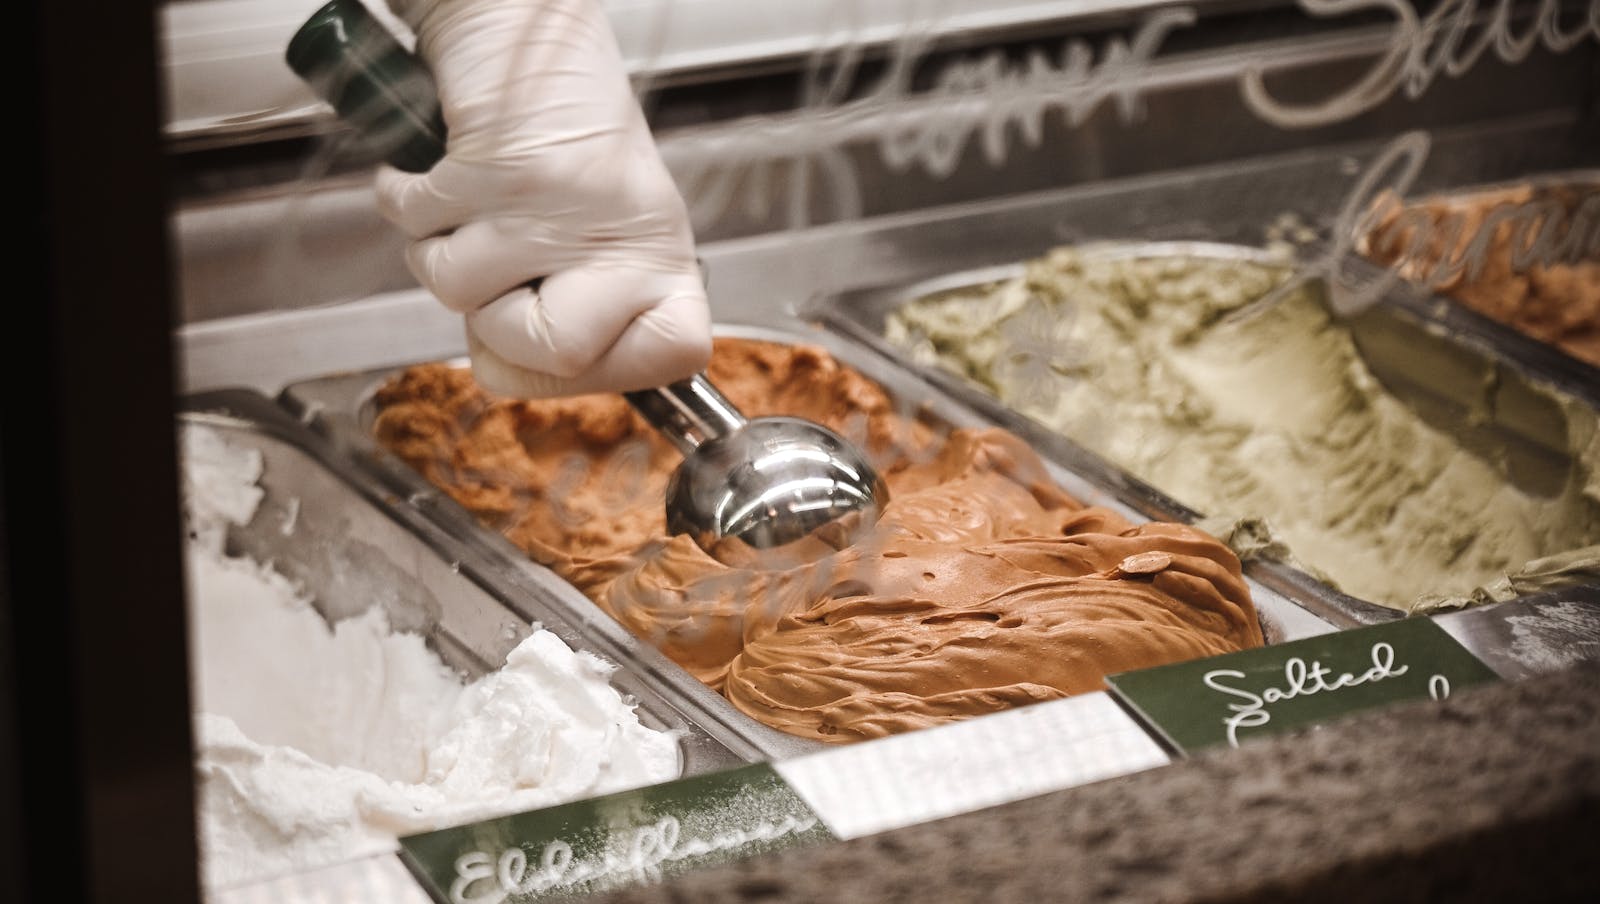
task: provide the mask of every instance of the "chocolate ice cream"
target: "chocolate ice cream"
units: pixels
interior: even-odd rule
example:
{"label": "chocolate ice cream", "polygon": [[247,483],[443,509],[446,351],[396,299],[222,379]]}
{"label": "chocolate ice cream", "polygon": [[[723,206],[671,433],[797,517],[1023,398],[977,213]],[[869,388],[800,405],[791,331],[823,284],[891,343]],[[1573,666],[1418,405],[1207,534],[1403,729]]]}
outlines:
{"label": "chocolate ice cream", "polygon": [[896,411],[883,389],[816,348],[719,339],[708,375],[747,415],[787,414],[819,421],[861,442],[889,484],[892,498],[879,524],[862,543],[811,565],[773,572],[727,566],[706,554],[689,537],[666,534],[662,490],[679,456],[617,396],[526,402],[486,396],[466,371],[436,364],[409,369],[379,393],[378,439],[477,516],[753,717],[787,732],[831,742],[870,738],[1097,689],[1107,674],[1258,646],[1263,637],[1237,557],[1222,543],[1193,527],[1159,523],[1135,525],[1107,509],[1084,506],[1054,485],[1038,457],[1014,435],[998,430],[958,430],[946,436]]}

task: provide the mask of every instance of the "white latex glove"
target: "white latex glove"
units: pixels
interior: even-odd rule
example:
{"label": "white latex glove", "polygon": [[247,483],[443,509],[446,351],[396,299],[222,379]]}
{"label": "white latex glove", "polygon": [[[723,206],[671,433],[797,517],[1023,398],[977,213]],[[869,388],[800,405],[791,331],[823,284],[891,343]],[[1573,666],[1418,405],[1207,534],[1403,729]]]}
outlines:
{"label": "white latex glove", "polygon": [[[391,0],[391,6],[418,34],[417,50],[435,74],[448,133],[446,156],[426,175],[381,169],[377,184],[380,208],[413,239],[406,256],[415,276],[449,308],[465,313],[475,376],[488,390],[525,398],[640,389],[687,377],[705,367],[711,350],[709,315],[685,206],[653,143],[599,0]],[[538,292],[526,285],[543,276]]]}

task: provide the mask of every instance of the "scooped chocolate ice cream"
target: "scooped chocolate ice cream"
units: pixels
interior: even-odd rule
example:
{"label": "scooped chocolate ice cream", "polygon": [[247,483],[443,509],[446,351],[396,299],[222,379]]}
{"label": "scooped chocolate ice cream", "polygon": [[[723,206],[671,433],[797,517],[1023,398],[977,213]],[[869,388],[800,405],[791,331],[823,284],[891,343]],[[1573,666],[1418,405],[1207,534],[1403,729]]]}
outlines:
{"label": "scooped chocolate ice cream", "polygon": [[706,555],[689,537],[667,535],[662,503],[664,486],[679,457],[619,396],[527,401],[488,397],[464,370],[434,364],[409,369],[378,394],[377,438],[441,489],[753,717],[787,732],[832,742],[870,738],[1101,688],[1104,675],[1259,645],[1263,637],[1238,560],[1221,542],[1192,527],[1162,523],[1135,525],[1110,510],[1085,506],[1055,486],[1039,458],[1015,436],[1000,430],[958,430],[946,436],[897,411],[885,391],[816,347],[719,339],[708,376],[750,416],[787,414],[815,420],[859,441],[889,484],[892,499],[875,529],[859,544],[810,565],[775,571],[730,567]]}

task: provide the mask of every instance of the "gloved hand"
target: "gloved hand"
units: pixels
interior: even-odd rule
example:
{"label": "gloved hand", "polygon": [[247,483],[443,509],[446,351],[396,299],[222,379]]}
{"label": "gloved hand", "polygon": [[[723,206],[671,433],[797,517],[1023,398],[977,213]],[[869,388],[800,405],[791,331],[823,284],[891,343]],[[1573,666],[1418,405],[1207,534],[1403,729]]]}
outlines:
{"label": "gloved hand", "polygon": [[[711,353],[709,316],[685,206],[655,148],[599,0],[391,0],[391,6],[418,34],[417,50],[435,75],[448,134],[446,156],[425,175],[384,168],[377,179],[380,208],[414,240],[406,255],[413,274],[447,306],[466,315],[475,376],[491,392],[530,397],[641,389],[684,378],[703,368]],[[527,285],[543,276],[537,292]]]}

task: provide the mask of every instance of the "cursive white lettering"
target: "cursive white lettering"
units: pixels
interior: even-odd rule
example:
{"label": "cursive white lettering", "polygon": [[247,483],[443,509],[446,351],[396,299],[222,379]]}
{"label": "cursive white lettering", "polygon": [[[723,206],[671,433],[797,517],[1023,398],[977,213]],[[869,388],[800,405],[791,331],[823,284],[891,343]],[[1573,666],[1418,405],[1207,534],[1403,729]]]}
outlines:
{"label": "cursive white lettering", "polygon": [[1300,657],[1289,658],[1284,665],[1285,688],[1269,687],[1260,694],[1225,683],[1224,679],[1235,681],[1245,678],[1245,673],[1230,669],[1210,670],[1203,675],[1202,681],[1209,688],[1241,701],[1227,704],[1232,714],[1223,719],[1230,747],[1238,747],[1240,729],[1258,728],[1271,722],[1270,704],[1381,681],[1407,674],[1408,666],[1395,664],[1395,650],[1388,642],[1378,642],[1370,650],[1371,667],[1360,673],[1340,673],[1330,681],[1331,670],[1315,659],[1308,663]]}
{"label": "cursive white lettering", "polygon": [[1586,17],[1570,31],[1563,31],[1560,21],[1560,0],[1543,0],[1521,36],[1514,31],[1512,0],[1500,0],[1474,42],[1462,47],[1478,17],[1478,0],[1443,0],[1422,20],[1407,0],[1300,0],[1300,6],[1310,15],[1323,19],[1373,9],[1384,9],[1394,17],[1393,31],[1385,51],[1355,84],[1330,97],[1306,105],[1281,102],[1268,91],[1261,66],[1251,67],[1241,78],[1241,92],[1247,104],[1259,117],[1280,128],[1312,128],[1342,121],[1373,109],[1403,88],[1409,98],[1419,98],[1441,73],[1457,78],[1471,68],[1490,47],[1507,64],[1521,63],[1540,42],[1552,53],[1565,53],[1590,36],[1600,39],[1600,0],[1591,0]]}
{"label": "cursive white lettering", "polygon": [[682,838],[679,820],[667,815],[653,823],[639,827],[614,839],[613,844],[595,858],[577,860],[569,843],[557,838],[542,848],[539,869],[528,872],[528,853],[520,846],[507,848],[496,856],[479,850],[460,856],[454,864],[456,874],[449,891],[451,904],[498,904],[507,900],[598,883],[596,890],[629,881],[639,883],[660,880],[663,864],[733,850],[809,831],[818,824],[814,817],[785,817],[775,822],[763,821],[745,829],[731,829],[706,838]]}
{"label": "cursive white lettering", "polygon": [[505,899],[506,894],[497,882],[479,892],[473,890],[480,881],[497,879],[499,871],[496,860],[485,852],[471,852],[458,858],[455,862],[456,877],[452,883],[449,892],[452,904],[468,904],[473,901],[485,904],[495,904]]}
{"label": "cursive white lettering", "polygon": [[[1380,224],[1361,234],[1357,245],[1370,256],[1393,261],[1393,271],[1421,286],[1433,289],[1449,288],[1464,277],[1469,282],[1479,278],[1494,253],[1504,254],[1501,263],[1512,273],[1522,273],[1530,269],[1577,263],[1600,254],[1600,189],[1593,189],[1571,204],[1537,196],[1521,202],[1500,201],[1487,210],[1468,235],[1472,215],[1467,205],[1417,205],[1395,210],[1401,201],[1388,195],[1374,203],[1372,210]],[[1350,225],[1355,230],[1369,229],[1366,224]]]}
{"label": "cursive white lettering", "polygon": [[1246,321],[1288,297],[1296,289],[1310,281],[1321,280],[1329,290],[1328,304],[1336,314],[1347,316],[1365,309],[1380,300],[1400,277],[1395,268],[1380,270],[1374,278],[1364,274],[1359,278],[1346,273],[1346,264],[1358,239],[1368,234],[1388,209],[1377,200],[1387,194],[1404,196],[1416,180],[1427,157],[1430,142],[1426,132],[1413,131],[1401,135],[1384,148],[1362,174],[1348,195],[1337,218],[1331,240],[1322,254],[1296,268],[1293,275],[1267,294],[1231,312],[1226,318],[1227,323]]}
{"label": "cursive white lettering", "polygon": [[1442,700],[1448,697],[1450,692],[1450,685],[1448,679],[1443,675],[1435,674],[1429,678],[1429,693],[1432,700]]}

